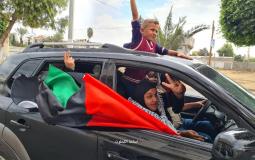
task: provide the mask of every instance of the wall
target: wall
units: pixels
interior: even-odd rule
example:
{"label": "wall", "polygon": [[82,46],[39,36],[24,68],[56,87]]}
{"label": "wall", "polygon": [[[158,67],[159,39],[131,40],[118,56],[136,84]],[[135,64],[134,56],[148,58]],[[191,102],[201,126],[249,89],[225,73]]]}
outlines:
{"label": "wall", "polygon": [[[212,57],[211,62],[211,66],[214,68],[233,70],[246,71],[255,71],[255,62],[234,62],[234,58],[232,57]],[[208,57],[204,56],[193,56],[194,59],[201,61],[204,63],[208,64]]]}

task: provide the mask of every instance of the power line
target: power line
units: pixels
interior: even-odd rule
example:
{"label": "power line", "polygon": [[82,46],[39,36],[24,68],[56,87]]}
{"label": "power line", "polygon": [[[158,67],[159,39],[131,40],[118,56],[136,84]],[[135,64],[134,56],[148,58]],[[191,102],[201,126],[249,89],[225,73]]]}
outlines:
{"label": "power line", "polygon": [[[128,27],[120,26],[116,26],[118,27],[92,27],[92,29],[101,30],[108,30],[121,29],[130,29],[129,25]],[[85,28],[77,28],[74,30],[85,30]]]}
{"label": "power line", "polygon": [[117,8],[111,5],[100,0],[96,0],[97,2],[104,5],[115,9],[120,9],[118,8]]}

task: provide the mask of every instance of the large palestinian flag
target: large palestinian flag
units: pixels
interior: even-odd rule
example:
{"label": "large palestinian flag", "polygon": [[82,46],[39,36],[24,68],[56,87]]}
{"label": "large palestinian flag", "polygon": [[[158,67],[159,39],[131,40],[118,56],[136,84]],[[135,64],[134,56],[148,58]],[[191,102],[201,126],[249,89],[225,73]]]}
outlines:
{"label": "large palestinian flag", "polygon": [[73,127],[87,126],[108,127],[125,128],[146,129],[164,132],[173,135],[177,134],[175,130],[170,128],[159,120],[133,104],[104,84],[88,74],[83,75],[83,83],[80,88],[70,75],[51,65],[47,76],[44,81],[39,82],[39,87],[38,94],[36,98],[36,103],[38,104],[40,113],[45,121],[50,124],[55,124]]}

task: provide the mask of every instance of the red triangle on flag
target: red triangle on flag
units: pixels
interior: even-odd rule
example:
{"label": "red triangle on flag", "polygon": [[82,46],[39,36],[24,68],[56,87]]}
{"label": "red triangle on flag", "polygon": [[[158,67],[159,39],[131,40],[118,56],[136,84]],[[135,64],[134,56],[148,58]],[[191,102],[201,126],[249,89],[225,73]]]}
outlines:
{"label": "red triangle on flag", "polygon": [[85,86],[85,102],[86,114],[92,115],[92,117],[86,126],[104,126],[108,127],[129,128],[146,129],[164,132],[173,135],[177,135],[176,131],[170,128],[159,120],[133,104],[127,100],[110,88],[101,82],[94,78],[88,74],[84,75],[83,79]]}

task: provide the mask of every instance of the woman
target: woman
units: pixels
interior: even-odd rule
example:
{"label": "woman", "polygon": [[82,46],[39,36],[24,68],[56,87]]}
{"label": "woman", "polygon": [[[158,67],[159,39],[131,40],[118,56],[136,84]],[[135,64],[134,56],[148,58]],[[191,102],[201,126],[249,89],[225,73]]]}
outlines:
{"label": "woman", "polygon": [[[151,115],[160,120],[171,128],[175,129],[172,124],[168,119],[165,112],[163,104],[163,102],[159,100],[159,97],[156,86],[157,84],[148,80],[144,79],[137,85],[130,98],[129,99],[132,103],[136,105]],[[181,96],[181,93],[183,89],[170,82],[167,83],[163,82],[162,85],[172,90],[174,95],[176,96],[176,100],[175,105],[183,105],[183,96]],[[204,139],[206,138],[200,135],[196,132],[192,130],[184,130],[186,131],[181,130],[183,131],[178,131],[178,133],[182,136],[202,141],[206,140]],[[165,76],[169,77],[169,74]]]}

